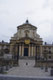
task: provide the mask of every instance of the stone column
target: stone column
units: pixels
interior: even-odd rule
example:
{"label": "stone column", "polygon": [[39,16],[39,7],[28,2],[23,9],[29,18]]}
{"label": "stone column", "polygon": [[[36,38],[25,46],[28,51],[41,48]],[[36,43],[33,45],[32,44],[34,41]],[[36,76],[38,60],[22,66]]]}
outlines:
{"label": "stone column", "polygon": [[30,48],[30,56],[32,56],[32,45]]}
{"label": "stone column", "polygon": [[28,55],[30,58],[30,43],[29,46],[29,55]]}
{"label": "stone column", "polygon": [[22,44],[22,56],[24,56],[24,44]]}
{"label": "stone column", "polygon": [[21,56],[21,43],[19,46],[19,56]]}
{"label": "stone column", "polygon": [[35,54],[34,57],[36,54],[36,45],[35,48]]}
{"label": "stone column", "polygon": [[22,46],[21,44],[21,48],[20,46],[21,52],[20,50],[21,53],[20,53],[22,57]]}
{"label": "stone column", "polygon": [[42,45],[40,45],[40,56],[43,56],[42,51]]}
{"label": "stone column", "polygon": [[18,52],[18,46],[16,44],[16,56]]}
{"label": "stone column", "polygon": [[33,56],[35,56],[35,45],[34,47]]}
{"label": "stone column", "polygon": [[33,43],[32,45],[32,57],[33,55]]}

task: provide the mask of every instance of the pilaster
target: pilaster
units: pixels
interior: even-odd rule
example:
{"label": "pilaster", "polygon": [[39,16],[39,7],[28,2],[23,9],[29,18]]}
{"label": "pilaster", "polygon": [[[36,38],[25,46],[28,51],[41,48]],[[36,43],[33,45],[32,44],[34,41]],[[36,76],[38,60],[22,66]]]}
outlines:
{"label": "pilaster", "polygon": [[24,56],[24,44],[22,44],[22,56]]}
{"label": "pilaster", "polygon": [[30,56],[30,43],[29,45],[29,58]]}
{"label": "pilaster", "polygon": [[33,43],[32,45],[32,57],[33,55]]}

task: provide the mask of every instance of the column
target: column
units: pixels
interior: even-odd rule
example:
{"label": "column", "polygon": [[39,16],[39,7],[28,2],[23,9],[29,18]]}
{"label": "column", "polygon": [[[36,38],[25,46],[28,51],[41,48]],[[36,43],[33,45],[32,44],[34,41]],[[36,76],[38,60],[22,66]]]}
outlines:
{"label": "column", "polygon": [[21,46],[21,57],[22,55],[22,44]]}
{"label": "column", "polygon": [[35,56],[37,56],[37,45],[36,48],[36,52]]}
{"label": "column", "polygon": [[32,56],[32,46],[31,44],[30,51],[30,56]]}
{"label": "column", "polygon": [[32,45],[32,57],[33,55],[33,43]]}
{"label": "column", "polygon": [[30,56],[30,43],[29,45],[29,58]]}
{"label": "column", "polygon": [[16,44],[16,56],[18,52],[18,46]]}
{"label": "column", "polygon": [[34,47],[33,56],[35,56],[35,44]]}
{"label": "column", "polygon": [[36,45],[35,48],[35,54],[34,57],[36,54]]}
{"label": "column", "polygon": [[22,44],[22,56],[24,56],[24,44]]}
{"label": "column", "polygon": [[42,45],[40,45],[40,56],[43,56],[42,51]]}
{"label": "column", "polygon": [[19,46],[19,56],[21,56],[21,43]]}

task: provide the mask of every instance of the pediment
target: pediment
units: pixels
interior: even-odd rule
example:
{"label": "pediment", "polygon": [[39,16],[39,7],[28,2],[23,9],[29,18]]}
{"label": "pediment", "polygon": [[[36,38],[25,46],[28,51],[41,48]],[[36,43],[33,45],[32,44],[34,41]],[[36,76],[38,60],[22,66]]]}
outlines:
{"label": "pediment", "polygon": [[37,27],[30,24],[25,24],[27,23],[17,26],[18,29],[28,28],[32,28],[37,29]]}

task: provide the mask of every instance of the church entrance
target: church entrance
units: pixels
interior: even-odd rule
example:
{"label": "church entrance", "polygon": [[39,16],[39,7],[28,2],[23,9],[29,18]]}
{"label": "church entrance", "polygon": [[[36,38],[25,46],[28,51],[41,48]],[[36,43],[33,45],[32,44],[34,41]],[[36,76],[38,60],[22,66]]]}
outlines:
{"label": "church entrance", "polygon": [[28,48],[24,48],[24,56],[28,56]]}

